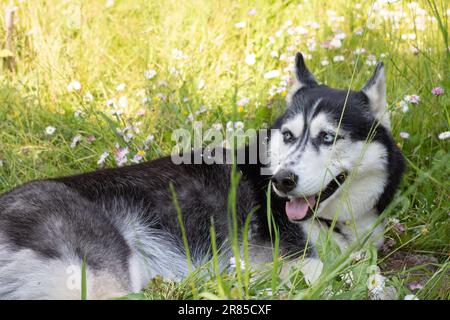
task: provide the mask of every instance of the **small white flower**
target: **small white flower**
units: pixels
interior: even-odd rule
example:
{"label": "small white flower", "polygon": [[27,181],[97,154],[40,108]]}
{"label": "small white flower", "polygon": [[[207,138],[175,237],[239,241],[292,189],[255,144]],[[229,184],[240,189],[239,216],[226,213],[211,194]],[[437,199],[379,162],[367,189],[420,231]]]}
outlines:
{"label": "small white flower", "polygon": [[241,29],[246,27],[246,22],[244,21],[240,21],[242,22],[239,22],[234,25],[235,27],[236,28]]}
{"label": "small white flower", "polygon": [[410,135],[408,132],[400,132],[399,134],[402,139],[409,139]]}
{"label": "small white flower", "polygon": [[365,251],[363,250],[358,250],[360,251],[353,252],[350,256],[350,258],[357,262],[360,261],[365,258]]}
{"label": "small white flower", "polygon": [[53,135],[56,130],[56,128],[52,126],[47,126],[45,129],[45,134],[49,135]]}
{"label": "small white flower", "polygon": [[280,73],[280,71],[278,70],[272,70],[264,74],[264,78],[268,79],[272,79],[273,78],[279,77]]}
{"label": "small white flower", "polygon": [[355,54],[357,55],[366,53],[366,49],[364,48],[356,48],[354,51]]}
{"label": "small white flower", "polygon": [[329,42],[330,47],[334,48],[338,48],[342,47],[342,41],[340,39],[334,38],[330,41],[330,44]]}
{"label": "small white flower", "polygon": [[172,50],[172,55],[174,59],[179,60],[186,60],[187,58],[187,57],[182,50],[180,50],[176,48],[175,48],[173,49]]}
{"label": "small white flower", "polygon": [[79,109],[78,109],[74,111],[74,116],[77,118],[83,116],[83,110]]}
{"label": "small white flower", "polygon": [[404,300],[420,300],[413,294],[408,294],[410,295],[406,295],[404,298]]}
{"label": "small white flower", "polygon": [[121,83],[116,86],[116,90],[120,92],[120,91],[124,91],[125,87],[126,87],[125,83]]}
{"label": "small white flower", "polygon": [[234,125],[232,121],[228,121],[226,125],[227,132],[228,131],[233,131],[234,129]]}
{"label": "small white flower", "polygon": [[279,56],[278,52],[274,50],[273,51],[272,50],[270,54],[272,58],[273,56],[275,58]]}
{"label": "small white flower", "polygon": [[150,135],[144,140],[143,145],[144,143],[144,147],[148,147],[149,144],[154,141],[154,137],[155,139],[154,135]]}
{"label": "small white flower", "polygon": [[93,95],[89,92],[87,92],[84,96],[83,98],[86,103],[91,103],[94,99]]}
{"label": "small white flower", "polygon": [[341,275],[341,279],[348,285],[352,285],[354,281],[353,273],[350,271],[348,272],[347,272]]}
{"label": "small white flower", "polygon": [[242,121],[238,121],[234,123],[234,126],[236,130],[243,130],[244,128],[244,123]]}
{"label": "small white flower", "polygon": [[154,78],[157,74],[157,72],[153,69],[149,69],[151,70],[146,70],[144,73],[145,78],[149,80]]}
{"label": "small white flower", "polygon": [[97,165],[102,166],[104,165],[106,159],[109,155],[109,152],[104,152],[100,157],[98,161],[97,160]]}
{"label": "small white flower", "polygon": [[385,286],[385,277],[378,273],[373,273],[375,274],[370,275],[368,279],[367,286],[370,294],[372,298],[378,298],[383,292],[383,290]]}
{"label": "small white flower", "polygon": [[238,106],[244,106],[248,104],[249,103],[249,99],[246,97],[244,97],[240,99],[237,103]]}
{"label": "small white flower", "polygon": [[200,80],[198,84],[198,90],[200,90],[204,88],[205,86],[205,80],[201,79]]}
{"label": "small white flower", "polygon": [[446,140],[446,139],[450,138],[450,131],[446,131],[444,132],[443,132],[438,135],[438,139],[442,140]]}
{"label": "small white flower", "polygon": [[342,55],[336,55],[338,56],[334,56],[333,59],[334,62],[340,62],[345,60],[345,57]]}
{"label": "small white flower", "polygon": [[402,100],[402,101],[399,102],[398,105],[404,114],[405,113],[409,111],[409,107],[407,103],[408,102],[406,102]]}
{"label": "small white flower", "polygon": [[251,53],[252,54],[248,54],[245,59],[246,64],[250,65],[254,65],[256,61],[256,57],[255,54]]}
{"label": "small white flower", "polygon": [[324,66],[330,65],[329,64],[329,60],[328,59],[324,59],[321,61],[321,65]]}
{"label": "small white flower", "polygon": [[72,81],[68,84],[67,89],[69,92],[78,91],[81,89],[81,85],[79,81],[74,80]]}
{"label": "small white flower", "polygon": [[[236,258],[234,256],[229,259],[230,266],[232,269],[236,269]],[[241,259],[239,259],[240,265],[240,269],[243,271],[245,271],[245,261],[244,261]]]}
{"label": "small white flower", "polygon": [[314,29],[318,29],[320,28],[320,24],[316,22],[311,22],[310,25],[310,27]]}
{"label": "small white flower", "polygon": [[406,95],[404,98],[405,101],[413,104],[419,104],[420,100],[420,97],[418,95],[412,94],[414,95]]}
{"label": "small white flower", "polygon": [[251,16],[255,15],[257,12],[258,11],[254,8],[253,8],[249,10],[247,14]]}
{"label": "small white flower", "polygon": [[115,99],[109,99],[106,101],[106,105],[109,107],[115,107]]}
{"label": "small white flower", "polygon": [[73,138],[70,146],[72,149],[76,147],[77,144],[81,141],[82,137],[80,134],[76,134],[78,135],[74,136],[74,138]]}

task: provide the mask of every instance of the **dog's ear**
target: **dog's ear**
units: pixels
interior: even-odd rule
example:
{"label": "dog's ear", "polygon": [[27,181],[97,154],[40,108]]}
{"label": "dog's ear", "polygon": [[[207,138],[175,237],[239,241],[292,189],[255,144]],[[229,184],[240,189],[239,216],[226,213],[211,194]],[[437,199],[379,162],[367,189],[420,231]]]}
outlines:
{"label": "dog's ear", "polygon": [[291,104],[293,95],[301,88],[309,88],[317,86],[318,84],[314,77],[305,64],[303,55],[298,51],[295,57],[294,82],[288,93],[286,97],[287,104],[289,105]]}
{"label": "dog's ear", "polygon": [[384,67],[383,63],[379,62],[376,67],[374,72],[371,78],[366,82],[361,91],[368,97],[370,110],[375,117],[381,124],[390,130],[390,121],[388,112],[386,109],[387,104],[386,99],[386,83]]}

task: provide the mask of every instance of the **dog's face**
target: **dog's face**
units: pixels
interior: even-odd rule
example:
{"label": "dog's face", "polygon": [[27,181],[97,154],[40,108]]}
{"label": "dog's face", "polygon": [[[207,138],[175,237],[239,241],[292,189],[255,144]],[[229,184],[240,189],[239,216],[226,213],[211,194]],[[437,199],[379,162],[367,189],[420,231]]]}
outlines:
{"label": "dog's face", "polygon": [[269,143],[269,157],[274,191],[280,196],[290,199],[286,204],[286,214],[290,220],[297,221],[309,218],[315,212],[317,216],[330,219],[340,210],[338,220],[350,219],[375,207],[384,189],[388,179],[387,163],[391,144],[388,113],[384,110],[386,106],[384,69],[382,63],[377,66],[374,74],[361,91],[337,90],[318,84],[306,67],[300,53],[296,56],[296,82],[287,97],[287,110],[276,122]]}

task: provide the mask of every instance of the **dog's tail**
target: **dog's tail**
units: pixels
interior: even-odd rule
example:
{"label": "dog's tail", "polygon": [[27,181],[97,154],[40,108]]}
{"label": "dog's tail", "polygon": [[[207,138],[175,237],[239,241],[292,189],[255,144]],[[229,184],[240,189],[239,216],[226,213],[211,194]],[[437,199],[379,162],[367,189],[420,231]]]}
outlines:
{"label": "dog's tail", "polygon": [[114,275],[109,272],[100,270],[93,270],[87,267],[84,273],[80,259],[51,259],[42,256],[31,249],[12,250],[8,248],[0,243],[0,299],[24,299],[78,300],[85,296],[88,299],[106,299],[123,296],[129,291],[123,280]]}

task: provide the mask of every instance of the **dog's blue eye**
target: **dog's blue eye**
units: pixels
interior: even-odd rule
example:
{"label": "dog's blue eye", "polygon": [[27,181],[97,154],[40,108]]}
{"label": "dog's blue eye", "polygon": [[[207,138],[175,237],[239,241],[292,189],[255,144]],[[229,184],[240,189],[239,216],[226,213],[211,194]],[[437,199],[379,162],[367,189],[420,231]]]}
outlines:
{"label": "dog's blue eye", "polygon": [[323,143],[326,144],[331,144],[333,143],[335,139],[335,135],[331,133],[323,132],[321,134]]}
{"label": "dog's blue eye", "polygon": [[292,142],[294,138],[293,133],[288,130],[283,132],[283,139],[285,143]]}

